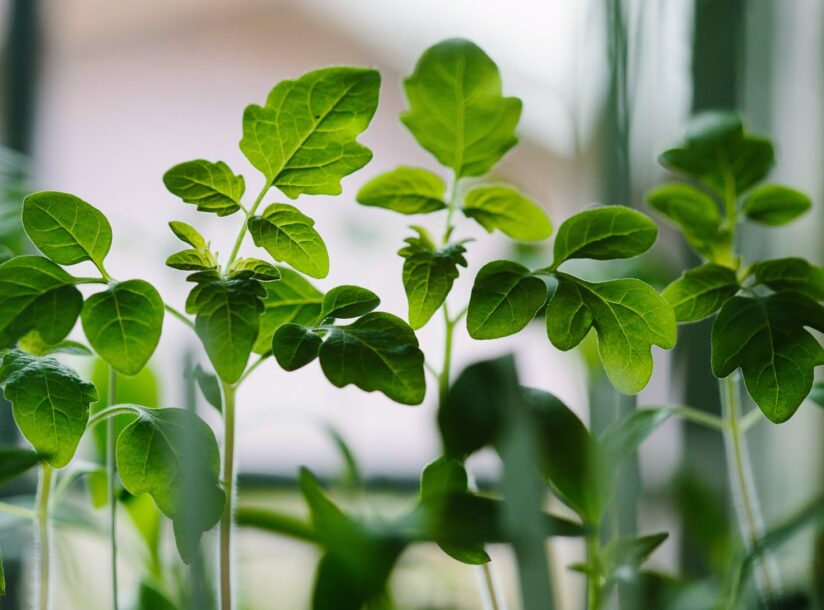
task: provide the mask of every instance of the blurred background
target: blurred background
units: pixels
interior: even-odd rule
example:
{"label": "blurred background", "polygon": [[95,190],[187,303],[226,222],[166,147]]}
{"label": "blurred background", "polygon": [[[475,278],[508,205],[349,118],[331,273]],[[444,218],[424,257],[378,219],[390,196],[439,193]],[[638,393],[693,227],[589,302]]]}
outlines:
{"label": "blurred background", "polygon": [[[149,279],[172,305],[182,309],[187,289],[181,274],[163,266],[177,245],[165,223],[179,219],[194,224],[224,253],[230,247],[240,219],[200,216],[165,190],[160,177],[173,164],[195,158],[223,160],[246,178],[252,192],[259,180],[238,149],[243,107],[263,101],[272,85],[320,66],[346,64],[378,67],[383,76],[380,105],[372,125],[360,140],[375,152],[369,166],[346,180],[341,198],[302,197],[298,204],[314,217],[332,255],[332,271],[319,288],[354,282],[380,293],[385,311],[406,315],[398,250],[408,233],[409,218],[356,205],[353,195],[368,178],[403,163],[439,170],[397,119],[405,104],[401,83],[425,48],[447,37],[464,36],[479,44],[501,67],[505,93],[524,100],[519,144],[496,171],[544,206],[555,224],[595,201],[644,208],[643,193],[663,178],[656,154],[680,139],[690,113],[707,108],[739,109],[751,131],[774,138],[779,158],[773,178],[808,192],[817,204],[824,191],[824,4],[817,0],[399,0],[193,0],[133,2],[7,0],[1,3],[0,142],[0,241],[14,253],[29,249],[19,227],[20,194],[43,189],[71,192],[99,207],[111,221],[115,239],[107,267],[118,277]],[[238,428],[241,498],[299,513],[304,509],[295,488],[297,468],[305,464],[334,484],[345,470],[340,438],[356,460],[370,497],[360,508],[391,514],[413,503],[420,469],[439,454],[432,383],[424,405],[407,408],[353,388],[333,389],[315,365],[287,374],[270,361],[251,377],[239,396]],[[643,446],[639,462],[626,473],[627,528],[636,518],[645,531],[669,530],[672,536],[654,556],[654,568],[699,583],[725,568],[731,530],[722,437],[672,420]],[[717,412],[718,396],[706,357],[709,328],[702,323],[685,329],[674,353],[657,353],[654,380],[636,400],[614,395],[583,349],[562,354],[550,346],[540,323],[517,336],[490,344],[471,341],[461,328],[455,344],[455,370],[484,357],[515,351],[523,382],[556,393],[597,431],[633,405],[685,404]],[[824,415],[809,404],[786,425],[757,427],[750,436],[758,488],[768,524],[819,496],[824,482]],[[238,539],[239,582],[244,608],[306,609],[316,556],[309,546],[243,530]],[[99,577],[107,559],[102,512],[90,518],[67,514],[58,534],[59,610],[108,607],[108,589]],[[420,547],[406,553],[392,583],[398,608],[479,608],[475,569],[450,560],[435,547]],[[132,383],[145,402],[196,408],[212,424],[220,418],[194,391],[187,369],[207,362],[188,330],[167,316],[160,346],[147,374]],[[824,207],[817,205],[802,223],[772,231],[748,230],[744,243],[749,255],[800,255],[824,263]],[[513,256],[546,264],[549,246],[519,247],[499,235],[488,236],[467,222],[458,233],[477,239],[453,296],[460,309],[479,266],[494,257]],[[31,535],[25,528],[1,528],[0,538],[10,585],[2,610],[26,607]],[[664,228],[653,255],[609,271],[642,276],[662,288],[688,260],[681,238]],[[563,568],[581,557],[580,542],[552,541],[553,576],[565,608],[582,608],[583,579]],[[806,531],[780,550],[787,589],[812,583],[814,532]],[[138,532],[123,526],[122,587],[127,597],[136,584],[135,558],[145,554]],[[508,549],[492,548],[495,571],[512,609],[519,607]],[[493,455],[482,455],[469,466],[481,486],[494,484],[500,467]],[[441,325],[433,322],[419,334],[423,349],[434,362],[440,358]],[[9,408],[0,405],[0,437],[14,443]],[[0,488],[4,496],[32,493],[30,481]],[[94,366],[78,358],[71,363],[92,376]]]}

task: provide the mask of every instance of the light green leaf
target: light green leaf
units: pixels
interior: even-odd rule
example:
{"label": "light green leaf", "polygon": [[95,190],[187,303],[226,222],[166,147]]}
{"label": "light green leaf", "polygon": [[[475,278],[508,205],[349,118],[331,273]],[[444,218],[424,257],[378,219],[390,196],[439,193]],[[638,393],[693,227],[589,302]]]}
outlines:
{"label": "light green leaf", "polygon": [[553,268],[557,268],[564,261],[574,258],[584,258],[600,260],[609,260],[635,257],[648,250],[655,242],[658,232],[655,223],[645,215],[632,209],[620,206],[606,206],[583,211],[569,218],[560,226],[555,242]]}
{"label": "light green leaf", "polygon": [[422,403],[425,394],[424,359],[413,330],[400,318],[388,313],[372,312],[346,326],[337,326],[330,329],[328,337],[320,349],[320,363],[324,373],[331,382],[339,388],[352,383],[366,392],[380,391],[391,399],[403,404],[414,405]]}
{"label": "light green leaf", "polygon": [[794,189],[788,187],[776,185],[763,185],[752,191],[745,199],[743,203],[743,211],[749,219],[762,224],[777,226],[791,222],[807,212],[811,206],[811,201],[808,196]]}
{"label": "light green leaf", "polygon": [[309,72],[296,80],[282,81],[271,90],[264,106],[251,105],[246,108],[243,118],[243,137],[240,142],[240,148],[250,162],[263,173],[267,181],[292,199],[301,194],[319,194],[336,195],[341,193],[340,179],[362,168],[371,160],[372,152],[354,139],[367,128],[377,107],[381,75],[376,70],[348,67],[334,67]]}
{"label": "light green leaf", "polygon": [[29,195],[24,199],[22,215],[23,225],[28,235],[41,252],[56,263],[64,265],[71,265],[90,259],[100,268],[111,246],[112,234],[111,227],[105,216],[97,209],[74,195],[58,192],[45,191]]}
{"label": "light green leaf", "polygon": [[319,319],[324,294],[318,290],[301,275],[285,267],[278,267],[282,278],[278,281],[264,284],[266,295],[264,299],[264,310],[260,317],[260,332],[254,347],[255,353],[262,354],[271,350],[272,338],[275,331],[283,324],[292,323],[303,325],[314,325]]}
{"label": "light green leaf", "polygon": [[219,481],[220,456],[217,442],[211,428],[192,412],[184,409],[148,409],[136,407],[139,416],[124,429],[117,440],[116,453],[118,472],[125,488],[134,495],[149,493],[163,513],[173,520],[176,542],[181,558],[188,564],[194,559],[202,533],[212,528],[221,519],[227,499]]}
{"label": "light green leaf", "polygon": [[295,324],[284,324],[277,329],[272,340],[272,351],[279,365],[287,371],[294,371],[308,364],[318,357],[319,351],[323,342],[322,338],[309,328]]}
{"label": "light green leaf", "polygon": [[324,296],[320,315],[320,319],[333,318],[345,319],[359,317],[374,310],[380,303],[379,297],[371,291],[361,287],[350,285],[343,285],[332,289]]}
{"label": "light green leaf", "polygon": [[297,270],[314,278],[324,278],[329,272],[329,256],[324,242],[319,233],[313,228],[314,220],[307,216],[291,205],[275,203],[268,206],[262,216],[249,217],[248,227],[256,245],[265,249],[276,261],[285,262]]}
{"label": "light green leaf", "polygon": [[435,45],[424,52],[417,64],[414,72],[404,83],[410,109],[401,115],[401,119],[422,147],[434,155],[442,165],[453,169],[457,177],[485,175],[516,142],[515,130],[521,114],[521,100],[502,97],[501,79],[497,66],[477,45],[465,39],[449,39]]}
{"label": "light green leaf", "polygon": [[236,279],[249,278],[258,280],[262,282],[268,282],[280,279],[280,271],[273,265],[265,261],[253,258],[238,258],[231,266],[228,271],[228,279]]}
{"label": "light green leaf", "polygon": [[724,302],[736,294],[739,289],[736,273],[727,267],[709,263],[686,271],[663,291],[662,295],[670,304],[673,308],[678,322],[691,322],[701,320],[713,314],[720,309]]}
{"label": "light green leaf", "polygon": [[198,284],[191,292],[187,300],[186,309],[189,314],[196,314],[195,329],[202,342],[212,364],[220,378],[227,383],[235,383],[244,372],[250,354],[258,336],[260,316],[264,308],[263,303],[266,291],[258,281],[249,279],[211,281]]}
{"label": "light green leaf", "polygon": [[242,176],[235,175],[223,161],[214,162],[198,159],[176,165],[164,174],[163,180],[167,189],[187,203],[196,205],[198,211],[214,213],[220,216],[228,216],[240,209],[240,202],[245,190],[245,182]]}
{"label": "light green leaf", "polygon": [[665,408],[646,408],[636,410],[607,427],[600,436],[599,440],[605,452],[609,457],[610,464],[613,469],[618,466],[626,459],[637,451],[645,439],[655,431],[673,415],[675,409]]}
{"label": "light green leaf", "polygon": [[35,358],[16,349],[5,354],[0,365],[0,384],[6,398],[12,405],[12,413],[19,429],[38,453],[42,454],[53,467],[62,468],[70,462],[84,433],[89,416],[89,404],[98,400],[98,394],[94,385],[81,379],[72,369],[51,358]]}
{"label": "light green leaf", "polygon": [[135,375],[143,368],[153,353],[160,339],[164,314],[164,304],[156,289],[150,284],[142,280],[129,280],[111,284],[107,290],[93,295],[86,300],[81,313],[81,319],[86,336],[97,353],[118,371],[126,375]]}
{"label": "light green leaf", "polygon": [[824,308],[808,297],[794,293],[777,293],[765,298],[735,297],[726,302],[714,322],[712,333],[712,370],[719,379],[726,377],[741,367],[749,394],[771,422],[780,423],[790,418],[811,391],[815,367],[824,364],[824,347],[804,328],[808,326],[824,333]]}
{"label": "light green leaf", "polygon": [[0,484],[13,479],[29,470],[44,460],[44,456],[35,451],[23,448],[10,446],[0,446]]}
{"label": "light green leaf", "polygon": [[757,284],[763,284],[776,291],[790,291],[802,293],[817,301],[824,300],[824,268],[813,265],[803,258],[786,258],[761,261],[753,265],[751,271]]}
{"label": "light green leaf", "polygon": [[73,286],[74,278],[48,259],[37,256],[18,256],[0,264],[0,348],[9,345],[33,329],[38,331],[47,343],[58,343],[71,331],[82,307],[82,294]]}
{"label": "light green leaf", "polygon": [[410,237],[404,241],[408,244],[397,253],[405,259],[403,268],[402,279],[408,302],[408,316],[411,327],[416,330],[423,327],[441,306],[451,290],[454,281],[459,275],[458,266],[467,267],[467,262],[463,254],[467,251],[462,244],[450,244],[439,250],[435,249],[431,239],[425,231],[419,227],[411,227],[420,233],[418,237]]}
{"label": "light green leaf", "polygon": [[598,283],[590,283],[564,274],[559,279],[558,288],[547,306],[546,319],[549,339],[558,349],[569,350],[582,340],[591,327],[595,327],[598,337],[599,352],[607,374],[614,387],[624,394],[636,394],[645,387],[652,373],[653,363],[650,346],[657,345],[665,349],[673,348],[678,337],[674,312],[666,300],[647,284],[637,279],[621,279]]}
{"label": "light green leaf", "polygon": [[647,203],[681,230],[689,246],[698,254],[711,261],[721,264],[730,264],[729,255],[731,243],[731,233],[721,228],[721,218],[716,201],[706,193],[691,185],[680,183],[670,183],[657,188],[647,194]]}
{"label": "light green leaf", "polygon": [[173,254],[168,257],[165,264],[173,269],[191,271],[203,271],[215,269],[217,265],[215,257],[207,250],[188,249]]}
{"label": "light green leaf", "polygon": [[419,214],[437,211],[447,207],[444,200],[446,185],[441,177],[425,169],[401,166],[396,169],[378,176],[366,183],[357,194],[357,201],[363,205],[385,208],[404,214]]}
{"label": "light green leaf", "polygon": [[467,317],[467,330],[473,339],[494,339],[514,334],[526,327],[546,300],[547,290],[545,283],[540,279],[532,276],[530,270],[520,264],[509,261],[494,261],[484,266],[476,277],[471,293]]}
{"label": "light green leaf", "polygon": [[505,186],[486,186],[472,189],[466,196],[462,209],[466,216],[475,220],[489,232],[498,229],[511,238],[522,241],[540,241],[550,237],[552,230],[551,222],[542,208],[531,200],[522,195],[517,189]]}
{"label": "light green leaf", "polygon": [[188,224],[181,221],[170,221],[169,226],[176,237],[185,243],[190,245],[197,250],[204,250],[208,249],[208,245],[205,239],[195,228]]}
{"label": "light green leaf", "polygon": [[21,338],[18,342],[18,348],[31,355],[41,357],[56,353],[60,353],[78,356],[89,356],[93,355],[91,350],[85,345],[75,341],[67,340],[63,340],[53,344],[46,341],[38,331],[32,330]]}

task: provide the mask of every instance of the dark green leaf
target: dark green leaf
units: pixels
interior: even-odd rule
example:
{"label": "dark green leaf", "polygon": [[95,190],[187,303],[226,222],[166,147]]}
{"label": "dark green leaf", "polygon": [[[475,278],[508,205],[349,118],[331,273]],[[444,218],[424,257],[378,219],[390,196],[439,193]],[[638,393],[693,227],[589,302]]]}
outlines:
{"label": "dark green leaf", "polygon": [[632,209],[620,206],[608,206],[587,210],[574,215],[561,224],[554,245],[554,256],[553,267],[556,268],[566,260],[574,258],[586,258],[600,260],[609,260],[627,258],[637,256],[648,250],[654,243],[657,237],[657,228],[653,221],[643,214]]}
{"label": "dark green leaf", "polygon": [[498,229],[511,238],[522,241],[540,241],[550,237],[552,230],[551,222],[542,208],[515,189],[507,186],[486,186],[472,189],[466,196],[462,209],[466,216],[475,220],[489,232]]}
{"label": "dark green leaf", "polygon": [[354,139],[367,128],[377,107],[381,75],[375,70],[349,67],[334,67],[309,72],[296,80],[284,80],[272,89],[264,106],[251,105],[246,108],[243,118],[243,137],[239,146],[252,164],[263,173],[268,182],[293,199],[302,194],[319,194],[336,195],[341,193],[340,179],[369,163],[372,153]]}
{"label": "dark green leaf", "polygon": [[664,532],[635,538],[621,538],[608,543],[604,548],[602,558],[607,574],[614,575],[620,568],[627,567],[634,570],[638,569],[668,537],[668,533]]}
{"label": "dark green leaf", "polygon": [[673,308],[678,322],[691,322],[701,320],[713,314],[720,309],[724,302],[736,294],[739,289],[736,273],[727,267],[710,263],[685,271],[680,278],[671,283],[661,294],[668,301]]}
{"label": "dark green leaf", "polygon": [[19,256],[0,264],[0,348],[9,345],[33,329],[38,331],[46,342],[53,344],[60,342],[72,329],[82,307],[82,295],[73,285],[74,278],[57,265],[47,259],[37,256]]}
{"label": "dark green leaf", "polygon": [[661,408],[646,408],[637,410],[608,426],[600,436],[600,440],[605,452],[609,457],[612,467],[616,467],[624,460],[637,451],[645,439],[666,422],[673,413],[673,409]]}
{"label": "dark green leaf", "polygon": [[41,252],[58,264],[71,265],[86,260],[90,260],[100,267],[111,246],[112,235],[111,226],[103,214],[93,206],[73,195],[65,193],[47,191],[31,194],[24,199],[22,215],[23,225],[28,235]]}
{"label": "dark green leaf", "polygon": [[295,269],[312,277],[323,278],[329,273],[329,256],[324,242],[319,233],[313,228],[314,220],[307,216],[291,205],[275,203],[268,206],[261,216],[254,216],[248,219],[248,227],[256,245],[265,249],[275,260],[287,263]]}
{"label": "dark green leaf", "polygon": [[443,456],[435,460],[426,466],[421,474],[420,493],[421,501],[426,502],[452,493],[468,491],[468,476],[463,465],[459,460]]}
{"label": "dark green leaf", "polygon": [[454,281],[458,276],[458,266],[468,266],[464,256],[466,249],[460,244],[451,244],[439,250],[435,249],[431,239],[421,227],[411,227],[420,233],[418,237],[411,237],[406,239],[407,246],[401,249],[398,254],[406,259],[404,263],[402,278],[409,306],[408,318],[413,329],[422,328],[442,305],[451,290]]}
{"label": "dark green leaf", "polygon": [[328,337],[320,349],[320,364],[327,378],[339,388],[351,383],[368,392],[378,390],[393,400],[404,404],[415,405],[421,403],[425,395],[424,358],[412,329],[400,318],[388,313],[372,312],[346,326],[337,326],[330,329]]}
{"label": "dark green leaf", "polygon": [[518,98],[503,98],[501,80],[497,65],[478,47],[466,39],[450,39],[430,47],[420,58],[413,74],[404,83],[410,109],[401,115],[401,119],[422,147],[434,155],[441,164],[454,170],[457,177],[485,175],[517,141],[515,131],[520,117],[521,102]]}
{"label": "dark green leaf", "polygon": [[430,171],[419,168],[400,166],[394,170],[378,176],[366,183],[357,194],[357,201],[364,205],[384,208],[404,214],[428,213],[447,208],[444,198],[446,185],[443,179]]}
{"label": "dark green leaf", "polygon": [[645,387],[652,373],[653,363],[650,346],[657,345],[665,349],[674,347],[677,336],[676,320],[672,308],[653,288],[638,279],[621,279],[598,283],[591,283],[564,275],[547,307],[546,318],[549,339],[558,349],[567,350],[578,344],[593,326],[598,334],[599,353],[610,381],[622,393],[635,394]]}
{"label": "dark green leaf", "polygon": [[312,329],[295,324],[286,324],[279,327],[275,333],[272,342],[272,348],[273,354],[281,367],[288,371],[294,371],[308,364],[317,358],[323,341]]}
{"label": "dark green leaf", "polygon": [[195,556],[202,533],[212,528],[221,519],[227,499],[219,481],[220,456],[218,445],[211,428],[192,412],[184,409],[151,409],[137,408],[139,416],[123,430],[117,441],[116,453],[118,472],[124,486],[131,494],[149,493],[165,515],[173,520],[178,550],[184,562],[190,563]]}
{"label": "dark green leaf", "polygon": [[808,211],[811,206],[810,197],[796,190],[784,186],[774,185],[763,185],[752,191],[745,199],[743,203],[743,211],[749,219],[763,224],[775,226],[783,225],[793,221]]}
{"label": "dark green leaf", "polygon": [[471,292],[467,318],[467,330],[473,339],[494,339],[517,333],[530,322],[546,300],[547,289],[545,283],[532,275],[529,269],[517,263],[509,261],[494,261],[484,266],[477,275]]}
{"label": "dark green leaf", "polygon": [[44,460],[44,456],[37,452],[28,449],[6,446],[0,446],[0,484],[15,478],[29,470]]}
{"label": "dark green leaf", "polygon": [[240,209],[240,202],[245,190],[244,177],[235,175],[223,161],[213,162],[200,159],[176,165],[165,173],[163,179],[166,188],[173,194],[181,198],[184,202],[196,205],[198,211],[214,213],[220,216],[230,215]]}
{"label": "dark green leaf", "polygon": [[191,271],[198,271],[211,270],[217,268],[217,262],[214,256],[207,250],[188,249],[173,254],[168,257],[165,264],[173,269]]}
{"label": "dark green leaf", "polygon": [[765,298],[733,297],[723,306],[714,323],[712,333],[712,370],[719,379],[726,377],[741,367],[746,386],[752,398],[770,420],[775,423],[784,422],[792,416],[812,389],[814,368],[824,363],[824,348],[804,327],[809,326],[824,333],[824,309],[819,304],[805,296],[793,293],[777,293]]}
{"label": "dark green leaf", "polygon": [[253,258],[238,258],[231,266],[228,271],[228,279],[254,279],[263,282],[270,282],[280,279],[280,272],[277,267],[265,261]]}
{"label": "dark green leaf", "polygon": [[62,468],[70,462],[84,433],[89,416],[89,404],[98,400],[98,394],[94,385],[83,380],[70,368],[51,358],[35,358],[16,349],[5,354],[0,365],[0,384],[6,398],[12,405],[12,413],[21,432],[37,451],[55,468]]}
{"label": "dark green leaf", "polygon": [[148,582],[144,580],[140,585],[138,593],[137,606],[133,610],[180,610],[168,597],[157,588]]}
{"label": "dark green leaf", "polygon": [[249,356],[258,337],[260,316],[264,308],[263,303],[266,291],[258,281],[247,279],[213,281],[199,284],[190,292],[186,306],[187,313],[196,314],[195,328],[218,375],[227,383],[235,383],[244,372]]}
{"label": "dark green leaf", "polygon": [[206,250],[208,245],[205,239],[195,228],[188,224],[181,221],[169,221],[169,227],[177,238],[198,250]]}
{"label": "dark green leaf", "polygon": [[343,319],[359,317],[374,310],[380,303],[379,297],[371,291],[361,287],[350,285],[343,285],[332,289],[324,296],[320,315],[320,319],[333,318]]}
{"label": "dark green leaf", "polygon": [[222,413],[222,396],[220,388],[220,384],[217,376],[206,371],[198,364],[193,368],[192,375],[207,402]]}
{"label": "dark green leaf", "polygon": [[754,264],[751,270],[757,284],[763,284],[776,291],[785,291],[798,292],[818,301],[824,300],[824,269],[814,265],[801,258],[784,258],[762,261]]}
{"label": "dark green leaf", "polygon": [[106,291],[92,295],[85,302],[81,315],[81,319],[86,336],[97,353],[118,371],[126,375],[135,375],[143,368],[153,353],[160,339],[164,314],[164,303],[154,287],[142,280],[130,280],[111,284]]}
{"label": "dark green leaf", "polygon": [[282,278],[278,281],[264,284],[266,291],[264,302],[264,310],[260,318],[260,332],[253,350],[260,355],[271,349],[272,335],[282,324],[293,323],[301,325],[313,325],[319,321],[320,312],[324,294],[318,290],[301,275],[285,267],[278,267]]}

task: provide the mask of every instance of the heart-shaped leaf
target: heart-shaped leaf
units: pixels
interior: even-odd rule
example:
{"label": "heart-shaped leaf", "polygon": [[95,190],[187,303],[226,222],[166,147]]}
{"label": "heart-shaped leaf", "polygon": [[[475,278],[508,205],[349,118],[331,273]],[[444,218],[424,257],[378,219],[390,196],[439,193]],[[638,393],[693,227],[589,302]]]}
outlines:
{"label": "heart-shaped leaf", "polygon": [[753,190],[745,199],[743,203],[743,211],[749,219],[759,223],[774,226],[779,226],[791,222],[807,212],[811,206],[811,201],[808,196],[794,189],[788,187],[776,185],[763,185]]}
{"label": "heart-shaped leaf", "polygon": [[739,286],[735,272],[727,267],[710,263],[685,271],[682,276],[673,282],[663,291],[662,295],[670,304],[673,308],[678,322],[691,322],[701,320],[713,314],[720,309],[723,304],[739,290]]}
{"label": "heart-shaped leaf", "polygon": [[420,57],[413,74],[403,82],[410,107],[400,118],[422,147],[434,155],[441,164],[454,170],[457,177],[485,175],[516,142],[515,130],[521,114],[521,100],[502,96],[501,78],[497,66],[478,46],[465,39],[449,39],[431,47]]}
{"label": "heart-shaped leaf", "polygon": [[419,168],[400,166],[394,170],[378,176],[366,183],[357,194],[357,201],[363,205],[384,208],[408,215],[434,212],[447,207],[444,198],[446,185],[443,179],[430,171]]}
{"label": "heart-shaped leaf", "polygon": [[795,293],[777,293],[765,298],[737,296],[726,302],[714,322],[712,333],[712,370],[718,378],[726,377],[741,367],[745,383],[752,398],[770,420],[775,423],[784,422],[793,415],[812,388],[814,368],[824,363],[824,347],[804,328],[808,326],[824,333],[824,308],[808,297]]}
{"label": "heart-shaped leaf", "polygon": [[[245,190],[245,182],[243,177],[234,174],[223,161],[214,162],[198,159],[176,165],[165,173],[163,179],[166,188],[187,203],[196,205],[198,211],[214,213],[220,216],[228,216],[240,209],[240,202]],[[197,248],[201,246],[193,245]]]}
{"label": "heart-shaped leaf", "polygon": [[293,199],[302,194],[319,194],[336,195],[341,193],[340,180],[369,163],[372,152],[354,139],[367,128],[377,107],[381,75],[375,70],[349,67],[334,67],[309,72],[296,80],[284,80],[272,89],[264,106],[251,105],[246,108],[243,118],[243,136],[239,147],[251,163],[263,173],[268,183],[280,189],[284,194]]}
{"label": "heart-shaped leaf", "polygon": [[262,215],[250,217],[248,221],[248,227],[256,245],[263,248],[277,261],[285,262],[297,270],[314,278],[324,278],[329,272],[329,256],[324,242],[319,233],[313,228],[314,220],[307,216],[291,205],[275,203],[268,206]]}
{"label": "heart-shaped leaf", "polygon": [[763,284],[776,291],[788,291],[802,293],[817,301],[824,300],[824,268],[813,265],[804,259],[792,257],[760,261],[752,266],[751,271],[757,284]]}
{"label": "heart-shaped leaf", "polygon": [[0,364],[0,384],[6,398],[12,405],[12,412],[19,429],[36,450],[55,468],[62,468],[70,462],[85,431],[89,416],[89,404],[98,400],[98,394],[94,385],[81,379],[72,369],[51,358],[35,358],[16,349],[5,353]]}
{"label": "heart-shaped leaf", "polygon": [[254,348],[255,352],[259,354],[265,353],[271,349],[273,335],[278,328],[284,324],[291,323],[307,326],[318,323],[324,295],[301,275],[285,267],[278,267],[281,277],[280,281],[265,283],[266,295],[264,299],[264,310],[260,317],[260,332]]}
{"label": "heart-shaped leaf", "polygon": [[71,265],[90,259],[100,268],[111,246],[112,234],[111,227],[105,216],[94,207],[76,196],[66,193],[47,191],[29,195],[24,199],[22,215],[23,225],[28,235],[41,252],[56,263],[64,265]]}
{"label": "heart-shaped leaf", "polygon": [[309,328],[295,324],[286,324],[279,327],[275,333],[272,342],[272,351],[279,365],[287,371],[294,371],[308,364],[318,357],[323,339]]}
{"label": "heart-shaped leaf", "polygon": [[8,346],[34,328],[49,344],[57,344],[71,331],[82,308],[82,295],[73,285],[75,279],[56,264],[45,258],[37,256],[18,256],[0,264],[0,347]]}
{"label": "heart-shaped leaf", "polygon": [[106,291],[92,295],[86,300],[81,313],[81,319],[86,336],[97,353],[118,371],[126,375],[135,375],[145,366],[160,340],[164,315],[164,304],[156,289],[150,284],[142,280],[130,280],[111,284]]}
{"label": "heart-shaped leaf", "polygon": [[320,319],[333,318],[343,319],[360,317],[374,310],[380,303],[380,298],[370,290],[358,286],[344,285],[332,289],[324,296],[320,315]]}
{"label": "heart-shaped leaf", "polygon": [[550,237],[552,230],[551,222],[542,208],[515,189],[507,186],[486,186],[473,189],[466,196],[462,209],[466,216],[475,220],[489,232],[497,229],[513,239],[524,241],[540,241]]}
{"label": "heart-shaped leaf", "polygon": [[467,330],[473,339],[493,339],[515,334],[521,330],[529,323],[546,300],[547,290],[545,283],[541,279],[534,277],[529,269],[517,263],[509,261],[494,261],[484,266],[477,275],[471,292],[467,318]]}

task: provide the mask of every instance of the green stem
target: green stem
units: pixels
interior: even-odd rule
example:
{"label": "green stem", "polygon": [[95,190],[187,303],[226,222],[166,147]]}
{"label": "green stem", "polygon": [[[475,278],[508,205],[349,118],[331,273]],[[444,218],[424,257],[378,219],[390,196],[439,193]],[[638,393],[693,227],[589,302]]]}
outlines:
{"label": "green stem", "polygon": [[109,407],[97,413],[88,420],[87,429],[90,429],[108,418],[118,415],[128,414],[139,415],[138,409],[131,405],[126,404]]}
{"label": "green stem", "polygon": [[73,283],[76,284],[109,284],[108,280],[102,277],[101,278],[91,277],[80,277],[78,278],[74,278]]}
{"label": "green stem", "polygon": [[267,352],[259,357],[255,362],[246,369],[236,384],[239,385],[258,367],[270,357],[272,356],[272,352]]}
{"label": "green stem", "polygon": [[725,431],[727,428],[727,423],[721,418],[706,412],[687,406],[679,406],[670,408],[674,415],[681,418],[716,430]]}
{"label": "green stem", "polygon": [[234,457],[235,427],[235,401],[236,387],[225,382],[221,382],[224,400],[223,408],[224,428],[223,470],[222,474],[224,489],[226,493],[226,506],[220,522],[220,541],[219,545],[220,565],[220,584],[221,610],[232,610],[232,544],[231,540],[234,508],[235,504],[234,491],[235,474]]}
{"label": "green stem", "polygon": [[490,610],[501,610],[498,598],[497,598],[495,585],[492,573],[491,567],[488,562],[480,566],[482,571],[483,580],[489,596],[490,606]]}
{"label": "green stem", "polygon": [[453,320],[450,319],[447,305],[445,302],[442,307],[445,326],[445,333],[443,363],[439,377],[439,409],[445,404],[450,385],[452,350],[454,330],[455,325]]}
{"label": "green stem", "polygon": [[53,469],[44,461],[41,465],[41,469],[36,498],[36,513],[39,560],[38,566],[39,586],[38,590],[39,596],[36,606],[39,610],[49,610],[50,560],[51,550],[50,537],[49,508]]}
{"label": "green stem", "polygon": [[165,310],[184,324],[193,330],[195,328],[194,323],[186,316],[181,312],[175,308],[165,303],[164,306]]}
{"label": "green stem", "polygon": [[599,566],[600,544],[598,533],[589,533],[586,539],[586,549],[587,563],[591,569],[595,570],[595,573],[587,573],[587,579],[586,606],[587,610],[599,610],[601,602],[600,598],[601,592],[600,584],[598,575],[600,572]]}
{"label": "green stem", "polygon": [[245,214],[243,223],[235,241],[232,251],[226,264],[227,270],[235,260],[237,256],[247,231],[247,221],[256,211],[265,196],[271,187],[271,185],[267,183],[261,191],[250,209]]}
{"label": "green stem", "polygon": [[[720,381],[723,414],[727,427],[725,437],[728,467],[734,503],[746,549],[752,549],[765,531],[754,487],[750,462],[739,422],[740,401],[738,376],[733,374]],[[777,584],[776,575],[772,573],[769,556],[765,554],[757,559],[757,578],[760,593],[766,602],[774,598]]]}
{"label": "green stem", "polygon": [[[117,539],[117,500],[115,450],[115,418],[111,417],[107,421],[106,446],[106,461],[109,508],[109,535],[110,539],[111,581],[112,609],[118,610],[118,598]],[[117,404],[117,374],[114,368],[109,366],[108,398],[107,405]]]}
{"label": "green stem", "polygon": [[4,512],[13,515],[29,519],[36,519],[37,515],[36,511],[34,510],[16,506],[16,505],[4,502],[0,502],[0,512]]}

